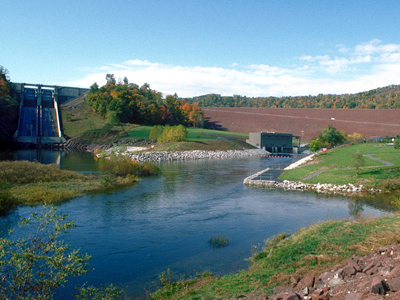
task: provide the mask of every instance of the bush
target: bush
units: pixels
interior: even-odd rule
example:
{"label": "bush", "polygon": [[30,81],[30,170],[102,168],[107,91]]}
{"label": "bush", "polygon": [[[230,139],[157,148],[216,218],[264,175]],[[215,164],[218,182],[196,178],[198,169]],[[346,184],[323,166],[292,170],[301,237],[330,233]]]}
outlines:
{"label": "bush", "polygon": [[150,132],[149,139],[155,141],[157,141],[162,134],[164,129],[164,127],[160,125],[155,125],[157,126],[153,126]]}
{"label": "bush", "polygon": [[313,138],[310,143],[309,148],[310,151],[315,152],[321,149],[322,148],[322,144],[320,140],[317,138]]}
{"label": "bush", "polygon": [[400,190],[400,178],[391,178],[383,180],[382,180],[379,185],[379,188],[385,191],[395,191]]}
{"label": "bush", "polygon": [[147,176],[155,174],[159,174],[160,173],[160,169],[154,164],[149,162],[145,162],[141,167],[141,176]]}
{"label": "bush", "polygon": [[367,139],[368,138],[364,135],[360,133],[356,132],[355,132],[352,134],[347,136],[347,138],[350,142],[355,143],[362,143],[366,141]]}
{"label": "bush", "polygon": [[395,149],[399,149],[400,147],[400,137],[397,136],[394,140],[394,144],[393,145]]}
{"label": "bush", "polygon": [[[163,127],[159,126],[154,126],[152,129],[153,135],[151,132],[150,134],[150,138],[158,136],[157,141],[161,143],[166,142],[178,142],[183,141],[187,138],[188,134],[187,130],[183,125],[180,125],[176,126],[167,126]],[[162,132],[163,133],[159,134],[161,130],[162,127]]]}
{"label": "bush", "polygon": [[147,176],[155,174],[159,174],[159,168],[152,163],[146,162],[142,165],[137,161],[133,160],[129,157],[119,156],[114,155],[107,158],[103,158],[99,160],[99,168],[101,171],[105,171],[110,173],[116,176],[123,176],[127,177],[132,176]]}
{"label": "bush", "polygon": [[106,171],[116,176],[137,175],[139,175],[141,170],[140,163],[131,159],[127,157],[119,156],[112,156],[106,159],[100,159],[99,162],[99,169],[102,171]]}

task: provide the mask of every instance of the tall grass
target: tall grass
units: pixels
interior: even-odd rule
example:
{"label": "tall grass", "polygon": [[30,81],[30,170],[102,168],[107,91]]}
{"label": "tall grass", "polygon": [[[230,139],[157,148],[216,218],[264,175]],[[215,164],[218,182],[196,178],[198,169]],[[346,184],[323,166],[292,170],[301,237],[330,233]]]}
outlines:
{"label": "tall grass", "polygon": [[117,155],[113,155],[106,158],[101,158],[99,161],[99,169],[102,171],[108,172],[116,176],[147,176],[155,174],[159,174],[160,171],[158,167],[152,163],[148,162],[141,164],[137,161],[130,159],[132,158]]}
{"label": "tall grass", "polygon": [[44,165],[37,162],[19,161],[0,161],[0,181],[5,181],[11,184],[22,184],[44,182],[50,182],[67,180],[72,179],[83,179],[84,175],[70,171],[60,169],[54,165]]}

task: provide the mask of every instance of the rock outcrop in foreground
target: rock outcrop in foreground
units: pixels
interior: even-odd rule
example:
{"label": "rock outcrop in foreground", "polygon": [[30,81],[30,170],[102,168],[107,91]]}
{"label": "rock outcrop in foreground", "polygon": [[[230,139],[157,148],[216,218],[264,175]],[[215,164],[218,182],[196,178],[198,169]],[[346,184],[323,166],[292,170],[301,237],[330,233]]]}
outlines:
{"label": "rock outcrop in foreground", "polygon": [[266,300],[298,300],[302,299],[311,300],[375,300],[386,299],[395,300],[400,299],[400,245],[392,245],[379,248],[376,252],[363,257],[355,256],[341,264],[335,266],[330,270],[318,276],[312,273],[309,274],[300,280],[293,277],[291,279],[292,285],[284,287],[276,287],[274,290],[275,294],[269,297],[249,296],[241,299]]}

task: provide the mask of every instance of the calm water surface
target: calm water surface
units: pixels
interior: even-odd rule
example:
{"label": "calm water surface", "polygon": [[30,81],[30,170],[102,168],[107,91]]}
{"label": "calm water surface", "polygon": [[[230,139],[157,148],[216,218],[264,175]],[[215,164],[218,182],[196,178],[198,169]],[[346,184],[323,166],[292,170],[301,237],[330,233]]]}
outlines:
{"label": "calm water surface", "polygon": [[[137,184],[129,188],[100,194],[86,195],[61,204],[59,208],[60,213],[69,215],[70,220],[74,220],[77,226],[64,238],[74,248],[80,248],[83,253],[88,253],[93,257],[89,265],[95,270],[82,277],[72,278],[65,289],[73,291],[73,286],[80,285],[84,282],[97,285],[113,283],[123,288],[129,297],[144,297],[146,291],[152,291],[159,286],[158,275],[169,268],[178,277],[186,274],[190,276],[208,270],[219,276],[249,267],[245,259],[251,256],[252,252],[260,250],[264,240],[280,232],[292,233],[305,226],[323,220],[345,218],[359,212],[376,216],[385,214],[385,211],[362,202],[355,203],[343,197],[319,196],[311,193],[293,192],[246,187],[242,183],[246,176],[272,165],[289,163],[293,160],[289,158],[249,158],[230,160],[205,160],[165,163],[161,165],[162,175],[143,179]],[[90,155],[83,156],[64,154],[59,161],[62,168],[84,171],[95,171],[96,167]],[[0,232],[3,237],[9,228],[15,227],[20,216],[26,216],[41,208],[35,207],[22,207],[0,220]],[[232,244],[222,249],[214,249],[207,244],[209,236],[223,234],[230,238]],[[58,299],[70,298],[60,295]]]}

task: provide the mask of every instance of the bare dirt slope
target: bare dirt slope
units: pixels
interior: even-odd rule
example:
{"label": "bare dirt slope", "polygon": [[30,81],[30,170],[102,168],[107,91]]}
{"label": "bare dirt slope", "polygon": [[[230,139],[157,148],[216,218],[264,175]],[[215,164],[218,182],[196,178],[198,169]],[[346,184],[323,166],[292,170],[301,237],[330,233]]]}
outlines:
{"label": "bare dirt slope", "polygon": [[339,130],[343,130],[350,134],[357,132],[361,133],[367,136],[388,136],[400,134],[400,110],[372,110],[368,109],[358,110],[328,109],[278,109],[256,108],[228,108],[202,107],[207,122],[212,128],[244,133],[261,131],[270,132],[274,132],[291,133],[302,137],[302,140],[307,140],[319,134],[321,130],[329,125],[333,126]]}

